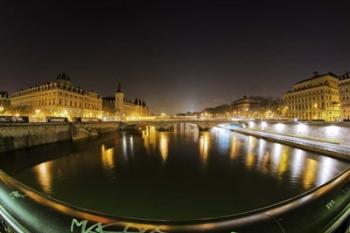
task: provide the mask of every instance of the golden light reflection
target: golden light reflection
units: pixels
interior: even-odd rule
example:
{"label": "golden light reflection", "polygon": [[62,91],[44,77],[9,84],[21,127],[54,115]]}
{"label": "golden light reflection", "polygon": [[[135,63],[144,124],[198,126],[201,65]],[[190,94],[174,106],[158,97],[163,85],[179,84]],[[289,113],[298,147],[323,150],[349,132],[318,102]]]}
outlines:
{"label": "golden light reflection", "polygon": [[150,152],[150,150],[154,149],[156,144],[156,130],[154,126],[146,126],[142,131],[142,138],[143,136],[144,145],[147,151]]}
{"label": "golden light reflection", "polygon": [[167,132],[160,132],[159,137],[159,147],[160,153],[162,157],[163,161],[167,161],[166,160],[168,156],[169,146],[169,136]]}
{"label": "golden light reflection", "polygon": [[113,147],[108,149],[106,149],[104,143],[101,147],[102,163],[104,167],[105,168],[109,170],[113,169],[115,166],[114,153],[114,149]]}
{"label": "golden light reflection", "polygon": [[34,169],[37,175],[37,178],[38,182],[41,186],[44,192],[48,194],[52,194],[52,170],[52,163],[50,162],[44,162],[34,167]]}
{"label": "golden light reflection", "polygon": [[236,158],[239,156],[240,144],[240,140],[236,137],[238,136],[233,136],[231,139],[230,157],[230,159],[234,160]]}
{"label": "golden light reflection", "polygon": [[251,136],[249,136],[248,139],[248,146],[247,150],[248,150],[246,161],[246,164],[248,168],[252,168],[254,164],[255,160],[255,156],[254,151],[256,144],[256,138],[255,138]]}
{"label": "golden light reflection", "polygon": [[206,162],[208,158],[210,146],[210,133],[208,132],[201,132],[199,138],[199,153],[200,151],[201,160],[204,162]]}
{"label": "golden light reflection", "polygon": [[248,168],[252,168],[253,164],[254,166],[255,158],[254,153],[250,151],[247,155],[247,157],[246,164]]}
{"label": "golden light reflection", "polygon": [[285,173],[286,170],[287,172],[289,161],[289,147],[284,146],[282,150],[281,155],[280,162],[278,168],[278,174],[281,175]]}
{"label": "golden light reflection", "polygon": [[308,189],[314,184],[317,170],[318,164],[315,160],[311,159],[307,159],[306,164],[306,165],[303,176],[303,185],[305,189]]}

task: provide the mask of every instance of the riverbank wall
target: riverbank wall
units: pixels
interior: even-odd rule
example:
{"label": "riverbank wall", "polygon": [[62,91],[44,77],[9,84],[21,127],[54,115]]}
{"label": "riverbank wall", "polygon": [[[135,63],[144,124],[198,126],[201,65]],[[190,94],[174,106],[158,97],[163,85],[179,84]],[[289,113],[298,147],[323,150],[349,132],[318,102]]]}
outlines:
{"label": "riverbank wall", "polygon": [[350,146],[350,122],[335,123],[315,122],[294,122],[272,121],[250,121],[245,124],[245,128],[262,132],[271,133],[278,135],[288,136],[298,138],[304,139],[335,144],[343,146]]}
{"label": "riverbank wall", "polygon": [[99,135],[105,133],[117,130],[119,125],[119,122],[94,122],[92,123],[45,123],[7,124],[0,124],[0,152],[3,152],[26,148],[52,143],[71,140],[78,140]]}

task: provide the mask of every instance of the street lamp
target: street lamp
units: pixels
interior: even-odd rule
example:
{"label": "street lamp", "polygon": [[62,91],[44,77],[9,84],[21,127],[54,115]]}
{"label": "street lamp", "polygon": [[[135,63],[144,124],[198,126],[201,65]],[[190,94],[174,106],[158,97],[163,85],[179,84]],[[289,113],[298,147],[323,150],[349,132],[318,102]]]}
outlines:
{"label": "street lamp", "polygon": [[0,112],[3,112],[5,109],[3,105],[0,105]]}

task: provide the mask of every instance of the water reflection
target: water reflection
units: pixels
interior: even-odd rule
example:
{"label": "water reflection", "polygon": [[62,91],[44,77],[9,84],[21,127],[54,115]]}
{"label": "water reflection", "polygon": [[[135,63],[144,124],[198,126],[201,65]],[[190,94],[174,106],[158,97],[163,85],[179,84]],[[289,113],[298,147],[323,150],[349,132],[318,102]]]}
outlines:
{"label": "water reflection", "polygon": [[256,162],[261,163],[262,160],[265,154],[266,148],[266,141],[262,139],[259,139],[259,143],[258,156],[258,161]]}
{"label": "water reflection", "polygon": [[144,146],[148,152],[151,152],[151,150],[154,150],[156,146],[156,130],[154,126],[147,126],[142,129],[142,136],[144,144]]}
{"label": "water reflection", "polygon": [[217,138],[218,144],[218,149],[219,149],[221,153],[227,153],[230,147],[230,131],[223,128],[217,127],[216,127],[212,130],[214,138]]}
{"label": "water reflection", "polygon": [[[180,146],[183,138],[191,138],[198,144],[200,160],[206,164],[208,160],[211,148],[223,154],[228,154],[231,160],[242,164],[249,170],[253,169],[264,174],[269,174],[273,175],[280,180],[284,176],[289,177],[290,182],[299,183],[306,189],[308,189],[315,185],[320,185],[326,182],[334,176],[336,165],[336,160],[323,156],[317,160],[309,158],[308,153],[302,150],[293,148],[277,143],[272,143],[262,139],[258,139],[254,137],[237,134],[223,128],[215,128],[208,132],[200,132],[196,126],[185,124],[176,125],[174,132],[157,132],[153,126],[146,126],[142,131],[142,136],[145,148],[148,153],[154,153],[158,150],[163,162],[166,162],[169,155],[170,138],[174,136],[175,147]],[[134,138],[131,136],[127,137],[123,134],[122,141],[123,154],[127,157],[129,153],[134,154]],[[108,149],[105,154],[104,166],[108,169],[112,168],[112,160],[107,160],[108,156]]]}
{"label": "water reflection", "polygon": [[209,132],[201,132],[199,136],[199,150],[201,161],[205,163],[207,162],[209,153],[210,145],[210,136],[211,136]]}
{"label": "water reflection", "polygon": [[[258,208],[290,198],[318,185],[325,183],[349,166],[335,159],[283,145],[217,128],[206,132],[199,132],[196,126],[183,124],[176,127],[174,132],[160,132],[151,126],[143,127],[142,133],[126,133],[120,132],[91,141],[73,144],[70,155],[34,166],[30,164],[15,177],[21,181],[60,200],[79,206],[113,214],[142,218],[181,219],[203,218],[227,215]],[[43,155],[52,153],[52,150],[24,151],[24,164],[29,156],[37,157],[39,152]],[[257,195],[257,190],[264,190],[265,194]],[[92,186],[94,190],[102,190],[105,192],[91,192]],[[142,195],[138,194],[142,189]]]}
{"label": "water reflection", "polygon": [[168,156],[169,150],[169,136],[167,132],[160,132],[159,135],[159,150],[163,161],[166,161]]}
{"label": "water reflection", "polygon": [[130,135],[129,138],[130,151],[132,156],[134,155],[134,142],[133,135]]}
{"label": "water reflection", "polygon": [[318,175],[317,184],[320,185],[325,183],[331,179],[333,175],[334,171],[337,166],[336,162],[334,159],[327,157],[322,157],[321,159],[320,168],[318,172]]}
{"label": "water reflection", "polygon": [[240,145],[240,140],[236,137],[238,136],[232,136],[231,141],[230,155],[230,159],[232,160],[236,159],[239,155]]}
{"label": "water reflection", "polygon": [[293,154],[293,159],[291,165],[291,176],[294,177],[300,177],[302,171],[303,171],[305,156],[306,156],[306,152],[300,149],[294,149]]}
{"label": "water reflection", "polygon": [[[307,159],[306,164],[304,171],[303,178],[303,185],[305,189],[307,189],[311,188],[314,184],[314,183],[316,176],[317,172],[318,162],[316,162],[316,160],[311,159]],[[322,172],[324,172],[323,170]]]}
{"label": "water reflection", "polygon": [[125,134],[123,134],[122,137],[122,144],[123,154],[124,158],[126,158],[127,160],[128,156],[128,150],[127,139]]}
{"label": "water reflection", "polygon": [[[217,149],[220,151],[225,151],[228,145],[230,146],[229,151],[230,159],[233,160],[238,159],[240,155],[246,155],[239,159],[245,159],[244,160],[244,164],[247,169],[254,169],[265,174],[275,174],[276,178],[280,179],[284,176],[287,176],[290,180],[290,182],[297,184],[301,183],[306,190],[316,185],[320,185],[330,180],[334,175],[338,169],[336,165],[338,161],[329,157],[321,156],[317,155],[317,158],[310,158],[307,152],[277,143],[271,143],[261,139],[257,139],[251,136],[244,136],[236,134],[224,129],[214,129],[211,134],[199,137],[199,145],[201,158],[207,158],[208,147],[213,144],[208,138],[213,137],[213,141],[217,141]],[[241,141],[244,138],[245,144],[241,149]],[[244,149],[245,153],[241,150]]]}
{"label": "water reflection", "polygon": [[281,153],[280,158],[281,156],[280,162],[278,168],[278,173],[280,176],[287,171],[289,163],[289,151],[290,147],[288,147],[284,146]]}
{"label": "water reflection", "polygon": [[36,174],[36,178],[39,184],[40,184],[43,191],[50,195],[52,194],[52,162],[44,162],[34,167],[34,170]]}
{"label": "water reflection", "polygon": [[255,151],[256,142],[256,138],[250,136],[246,139],[248,140],[247,145],[247,153],[246,164],[247,168],[252,168],[254,166],[255,158]]}
{"label": "water reflection", "polygon": [[106,170],[112,170],[115,166],[114,149],[113,147],[106,149],[106,146],[103,144],[101,147],[102,164]]}

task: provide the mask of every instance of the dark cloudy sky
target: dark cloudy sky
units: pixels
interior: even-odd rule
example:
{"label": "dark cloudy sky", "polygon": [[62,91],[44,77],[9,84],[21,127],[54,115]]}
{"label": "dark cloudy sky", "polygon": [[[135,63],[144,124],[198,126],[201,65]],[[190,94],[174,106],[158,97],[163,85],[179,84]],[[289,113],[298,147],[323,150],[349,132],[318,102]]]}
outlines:
{"label": "dark cloudy sky", "polygon": [[117,0],[113,1],[81,1],[0,1],[0,89],[11,91],[54,79],[58,72],[65,71],[71,75],[74,83],[85,88],[95,90],[104,96],[113,94],[116,89],[118,80],[122,82],[124,90],[130,98],[143,97],[154,112],[166,112],[171,113],[200,110],[206,107],[230,102],[243,95],[258,95],[279,96],[295,82],[309,77],[314,71],[343,73],[350,70],[350,1],[263,1],[207,0],[189,1],[174,0],[152,1]]}

